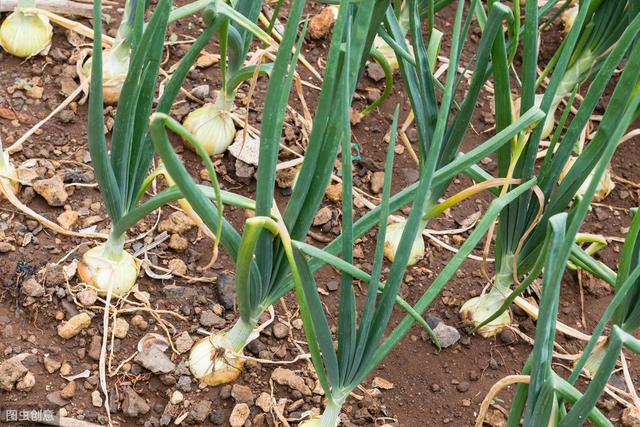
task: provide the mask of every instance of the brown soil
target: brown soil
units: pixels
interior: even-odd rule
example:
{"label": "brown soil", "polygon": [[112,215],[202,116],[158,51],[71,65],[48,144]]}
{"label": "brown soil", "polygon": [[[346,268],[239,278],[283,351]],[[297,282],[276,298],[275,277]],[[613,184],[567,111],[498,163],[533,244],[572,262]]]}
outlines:
{"label": "brown soil", "polygon": [[[462,340],[439,353],[416,325],[373,375],[391,381],[395,386],[373,399],[350,399],[343,410],[354,425],[443,426],[471,426],[487,390],[501,377],[519,372],[532,347],[517,337],[513,343],[467,335],[458,315],[459,306],[470,297],[478,295],[485,284],[479,262],[469,260],[428,311],[461,330]],[[0,315],[2,360],[23,352],[36,353],[38,362],[28,367],[36,379],[36,385],[30,392],[0,391],[0,408],[48,403],[46,396],[69,383],[58,372],[48,373],[42,365],[44,356],[70,364],[73,375],[89,369],[92,378],[76,380],[77,392],[64,408],[68,416],[104,425],[105,409],[92,406],[91,392],[96,389],[97,362],[87,354],[93,337],[102,334],[101,310],[92,310],[96,315],[90,327],[68,341],[57,336],[57,312],[68,318],[78,311],[70,298],[59,293],[76,287],[76,281],[56,286],[46,285],[46,296],[24,307],[25,298],[17,299],[24,265],[40,273],[49,264],[76,259],[95,242],[60,236],[43,229],[6,203],[0,209],[0,230],[4,230],[3,240],[15,246],[15,251],[0,255]],[[0,110],[16,112],[17,118],[0,116],[0,132],[7,147],[62,101],[60,82],[75,66],[74,49],[60,28],[56,28],[54,48],[48,56],[22,61],[0,52]],[[191,410],[200,401],[212,401],[211,410],[225,425],[234,403],[225,388],[200,388],[194,382],[182,388],[179,373],[160,377],[131,362],[117,375],[109,379],[112,400],[119,400],[129,385],[152,407],[148,414],[135,418],[125,416],[121,410],[113,413],[114,420],[122,425],[157,425],[173,391],[181,387],[186,401],[173,418]],[[69,123],[55,117],[25,143],[24,150],[12,157],[17,166],[30,159],[46,159],[52,162],[42,173],[63,172],[75,183],[80,172],[90,172],[90,166],[81,162],[86,149],[86,105],[72,104]],[[191,283],[183,279],[157,280],[144,275],[139,281],[139,289],[150,293],[153,307],[182,314],[185,320],[165,315],[175,328],[175,335],[186,330],[196,339],[199,313],[220,303],[214,283]],[[401,104],[401,120],[408,114],[409,104],[398,80],[394,96],[354,128],[354,138],[362,148],[363,161],[355,165],[360,173],[355,183],[368,192],[368,178],[383,161],[387,145],[382,140],[390,125],[390,116],[396,104]],[[616,181],[616,189],[591,215],[583,230],[621,239],[630,222],[629,208],[638,205],[638,187]],[[592,329],[611,297],[585,293],[583,312],[575,272],[566,273],[559,320],[587,333]],[[175,257],[183,260],[188,267],[188,276],[202,276],[198,269],[210,259],[211,243],[193,230],[184,236],[192,243],[184,253],[176,253],[164,243],[149,252],[152,263],[164,266]],[[416,300],[453,254],[431,243],[426,258],[407,272],[413,278],[404,285],[400,294],[411,302]],[[109,228],[105,208],[91,205],[101,201],[96,187],[69,186],[66,208],[87,213],[79,219],[81,224],[89,215],[99,215],[98,230]],[[612,165],[614,174],[632,182],[640,182],[640,147],[636,138],[620,146]],[[483,196],[459,205],[445,217],[432,222],[430,229],[451,229],[478,210],[484,211],[491,198]],[[141,313],[150,326],[145,332],[132,325],[125,339],[116,340],[113,367],[132,355],[140,338],[149,330],[163,334],[156,321],[146,313]],[[254,397],[271,390],[270,377],[275,365],[251,363],[237,383],[251,387]],[[290,339],[275,339],[269,327],[259,339],[270,358],[280,361],[291,359],[300,353]],[[484,98],[462,148],[474,147],[491,135],[491,125],[480,112],[490,110],[490,102]],[[252,197],[256,182],[236,179],[234,161],[228,154],[220,159],[220,171],[227,171],[223,186]],[[65,209],[51,207],[27,187],[22,190],[19,197],[36,211],[53,220]],[[407,152],[398,155],[394,170],[394,191],[405,187],[415,166]],[[187,90],[202,84],[219,85],[214,67],[192,72],[186,82]],[[320,66],[329,41],[307,41],[302,52],[313,65]],[[42,99],[32,99],[12,87],[38,77],[44,90]],[[291,322],[297,315],[295,300],[291,295],[275,308],[280,321]],[[249,113],[251,123],[260,126],[259,108],[268,83],[261,79]],[[598,254],[604,262],[614,268],[622,244],[615,240]],[[320,397],[308,398],[285,414],[291,419],[299,418],[304,411],[320,406]],[[356,244],[363,249],[360,265],[366,269],[373,250],[374,233]],[[171,26],[173,34],[195,36],[196,18]],[[234,268],[224,253],[211,271],[204,274],[215,281],[220,273]],[[301,398],[284,386],[273,386],[275,399],[288,398],[287,409]],[[354,106],[358,109],[366,104],[366,88],[379,86],[373,80],[364,77]],[[322,288],[338,277],[334,270],[323,268],[316,279]],[[519,329],[532,338],[535,324],[528,318],[515,316]],[[203,168],[190,151],[181,152],[194,176]],[[244,211],[229,208],[225,214],[238,229],[244,220]],[[134,237],[153,227],[156,218],[154,214],[129,233]],[[308,377],[309,366],[305,361],[283,366]],[[559,343],[571,352],[578,352],[582,344],[559,336]],[[451,9],[440,14],[437,26],[446,31],[450,27]],[[337,292],[327,292],[326,303],[331,313],[337,313]],[[305,89],[306,99],[312,112],[318,93],[312,89]],[[171,62],[178,60],[186,48],[176,46],[169,48]],[[453,194],[471,183],[461,176],[449,190]],[[183,296],[174,296],[165,289],[172,284],[186,288]],[[621,407],[615,405],[606,412],[614,422],[619,419]],[[259,408],[251,406],[253,425],[261,425]],[[229,309],[222,316],[231,326],[237,313]],[[202,423],[189,416],[183,423],[213,425],[208,416]],[[319,84],[305,69],[299,69],[304,80]],[[291,95],[292,108],[302,112],[298,97]],[[288,196],[278,192],[278,204],[285,205]],[[163,220],[175,210],[167,206],[162,211]],[[301,330],[292,329],[295,339],[305,339]],[[501,394],[507,409],[511,393]],[[300,133],[296,131],[291,144],[300,142]],[[630,364],[635,369],[638,359],[629,355]],[[177,365],[186,355],[172,355]],[[318,228],[315,233],[328,235],[332,232]],[[495,163],[489,159],[484,166],[491,170]],[[316,4],[308,10],[310,16],[318,10]],[[208,52],[218,51],[215,43],[207,48]],[[296,125],[290,117],[286,124],[294,129]],[[273,425],[271,415],[261,422]],[[324,201],[335,212],[340,207]],[[112,22],[108,27],[111,35],[116,27]],[[42,283],[45,275],[41,273],[35,276]],[[400,320],[402,313],[396,312],[393,320]],[[453,245],[450,236],[440,236]],[[131,324],[132,315],[123,315]],[[93,182],[91,173],[85,182]]]}

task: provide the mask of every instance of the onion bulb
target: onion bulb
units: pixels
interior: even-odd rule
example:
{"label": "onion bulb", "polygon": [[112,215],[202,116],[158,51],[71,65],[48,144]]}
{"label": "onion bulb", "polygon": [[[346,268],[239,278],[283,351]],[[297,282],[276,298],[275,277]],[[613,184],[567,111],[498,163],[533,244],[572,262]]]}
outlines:
{"label": "onion bulb", "polygon": [[47,17],[43,15],[33,12],[26,12],[20,9],[17,9],[7,17],[0,27],[0,44],[9,54],[22,58],[27,58],[38,54],[46,50],[51,44],[53,29]]}
{"label": "onion bulb", "polygon": [[[591,353],[588,358],[583,368],[592,379],[601,365],[608,350],[607,341],[602,342],[597,344],[595,348]],[[578,360],[573,363],[577,364]]]}
{"label": "onion bulb", "polygon": [[215,334],[201,340],[196,343],[192,348],[189,357],[189,368],[193,376],[203,383],[211,386],[215,386],[229,383],[238,378],[243,369],[244,361],[241,357],[229,349],[230,346],[227,339],[227,334]]}
{"label": "onion bulb", "polygon": [[[393,223],[388,225],[385,237],[384,246],[384,253],[387,259],[392,262],[394,261],[399,244],[405,227],[405,223]],[[413,265],[423,258],[425,253],[425,245],[422,236],[418,235],[416,238],[412,247],[410,256],[408,261],[408,265]]]}
{"label": "onion bulb", "polygon": [[563,33],[569,33],[572,28],[578,13],[579,9],[577,4],[575,4],[568,8],[563,11],[560,17],[563,23]]}
{"label": "onion bulb", "polygon": [[[378,34],[374,39],[372,47],[380,52],[384,57],[391,67],[395,70],[399,68],[399,64],[398,59],[395,52],[392,47],[388,44]],[[409,53],[413,56],[413,50],[408,40],[406,42],[409,47]]]}
{"label": "onion bulb", "polygon": [[136,282],[139,272],[139,266],[135,258],[130,254],[123,250],[116,256],[108,256],[109,249],[107,244],[94,247],[86,252],[79,263],[77,271],[82,281],[96,289],[100,295],[105,295],[111,285],[113,295],[120,296],[124,296],[132,289]]}
{"label": "onion bulb", "polygon": [[[609,195],[615,187],[615,184],[612,179],[610,167],[607,167],[607,170],[600,180],[596,189],[596,192],[593,197],[593,201],[600,202]],[[592,171],[579,188],[576,193],[576,196],[582,196],[584,195],[593,179],[595,171]],[[560,174],[560,183],[564,180],[577,159],[571,156]]]}
{"label": "onion bulb", "polygon": [[[104,102],[110,105],[117,104],[128,72],[130,60],[130,50],[126,44],[119,44],[114,47],[103,52],[103,92]],[[83,64],[83,72],[86,77],[90,77],[92,65],[92,58],[90,58]]]}
{"label": "onion bulb", "polygon": [[[484,295],[473,298],[465,302],[460,310],[461,317],[475,326],[477,326],[496,312],[504,302],[504,296],[496,288],[492,288],[490,292]],[[500,316],[477,330],[485,338],[494,336],[508,327],[511,323],[511,318],[508,310],[505,310]]]}
{"label": "onion bulb", "polygon": [[299,422],[299,427],[320,427],[321,425],[320,421],[320,417],[312,417],[312,418],[305,420],[300,423]]}
{"label": "onion bulb", "polygon": [[11,164],[8,153],[4,152],[0,149],[0,178],[4,183],[8,183],[10,188],[13,190],[14,194],[18,192],[19,188],[19,183],[16,168]]}
{"label": "onion bulb", "polygon": [[[184,121],[183,125],[195,138],[203,147],[210,156],[223,153],[233,141],[236,133],[235,125],[228,110],[217,104],[209,103],[191,112]],[[192,145],[187,144],[189,148]]]}

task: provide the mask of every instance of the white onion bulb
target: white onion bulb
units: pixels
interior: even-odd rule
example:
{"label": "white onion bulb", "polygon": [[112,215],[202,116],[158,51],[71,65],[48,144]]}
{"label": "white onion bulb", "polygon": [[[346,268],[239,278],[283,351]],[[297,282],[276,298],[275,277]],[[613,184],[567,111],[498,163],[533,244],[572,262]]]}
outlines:
{"label": "white onion bulb", "polygon": [[[384,248],[384,253],[389,261],[393,262],[395,258],[405,226],[405,223],[393,223],[388,225],[385,237]],[[411,253],[409,258],[408,265],[413,265],[423,258],[425,253],[425,245],[422,236],[417,235],[411,250]]]}
{"label": "white onion bulb", "polygon": [[[129,49],[124,46],[118,46],[103,52],[103,92],[104,102],[110,105],[117,104],[128,72],[130,60],[130,54]],[[92,58],[89,58],[83,66],[83,72],[85,76],[90,77],[92,64]]]}
{"label": "white onion bulb", "polygon": [[46,50],[51,44],[53,29],[47,17],[38,13],[26,12],[19,8],[7,17],[0,27],[0,45],[8,52],[12,55],[22,58],[27,58],[38,54]]}
{"label": "white onion bulb", "polygon": [[[191,112],[184,121],[183,125],[195,138],[203,147],[209,155],[216,155],[221,154],[230,146],[234,139],[236,132],[235,126],[230,114],[227,110],[215,104],[209,103]],[[187,145],[191,148],[191,143]]]}
{"label": "white onion bulb", "polygon": [[[475,326],[477,326],[496,312],[504,302],[504,298],[499,291],[493,289],[488,293],[478,297],[472,298],[462,305],[460,311],[461,317]],[[505,310],[500,316],[482,327],[478,331],[480,335],[486,338],[494,336],[508,327],[511,323],[511,319],[509,311]]]}
{"label": "white onion bulb", "polygon": [[[596,189],[596,192],[593,197],[593,201],[600,202],[612,192],[615,187],[615,184],[612,179],[610,167],[608,167],[605,173],[600,180]],[[594,177],[595,171],[592,171],[582,184],[576,193],[576,196],[583,196],[587,190]],[[577,159],[577,158],[571,156],[560,174],[560,182],[563,181]]]}
{"label": "white onion bulb", "polygon": [[189,357],[189,368],[193,376],[203,383],[211,386],[215,386],[232,382],[237,379],[242,371],[244,363],[243,359],[238,356],[228,349],[229,344],[226,338],[226,334],[216,334],[203,339],[197,342],[192,348]]}
{"label": "white onion bulb", "polygon": [[132,289],[136,282],[139,272],[139,267],[137,262],[133,256],[125,251],[122,251],[122,256],[117,260],[112,260],[105,256],[105,245],[99,245],[87,251],[83,256],[81,261],[78,265],[78,273],[82,281],[89,285],[94,287],[100,295],[105,295],[109,287],[112,286],[112,294],[118,296],[124,296]]}
{"label": "white onion bulb", "polygon": [[16,168],[11,164],[8,153],[0,151],[0,180],[2,180],[9,183],[10,188],[13,190],[14,194],[18,192],[19,188],[19,184],[17,172]]}

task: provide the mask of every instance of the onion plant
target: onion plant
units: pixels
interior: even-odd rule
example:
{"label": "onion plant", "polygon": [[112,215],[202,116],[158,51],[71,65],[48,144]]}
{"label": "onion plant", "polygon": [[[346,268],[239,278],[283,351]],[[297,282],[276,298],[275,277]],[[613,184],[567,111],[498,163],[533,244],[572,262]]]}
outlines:
{"label": "onion plant", "polygon": [[[92,88],[89,104],[88,131],[88,145],[96,176],[105,205],[112,222],[111,230],[107,242],[88,250],[83,256],[78,270],[82,279],[102,293],[114,292],[119,295],[125,294],[134,286],[138,273],[138,265],[134,258],[124,250],[126,232],[140,220],[168,201],[180,199],[180,193],[174,189],[169,189],[143,202],[143,196],[150,181],[147,177],[153,156],[153,146],[148,134],[148,121],[154,106],[156,86],[171,6],[171,1],[163,0],[158,3],[148,24],[143,23],[143,9],[140,5],[131,30],[140,42],[132,45],[132,60],[122,88],[129,94],[118,107],[108,152],[104,130],[102,76],[101,10],[98,1],[94,11],[94,26],[96,35],[93,47]],[[200,52],[219,27],[219,23],[210,12],[205,14],[206,28],[181,61],[154,109],[159,112],[168,112],[190,68]]]}
{"label": "onion plant", "polygon": [[[538,258],[544,239],[549,218],[569,208],[585,183],[595,180],[594,169],[609,148],[617,146],[619,139],[601,131],[606,121],[600,123],[597,137],[592,140],[576,159],[571,159],[571,154],[586,124],[596,107],[603,99],[603,94],[615,71],[626,55],[640,28],[640,19],[635,8],[629,8],[632,19],[603,58],[598,71],[589,85],[575,115],[569,120],[569,109],[565,110],[539,168],[535,164],[544,126],[529,129],[518,136],[510,147],[504,147],[498,151],[498,177],[526,179],[537,176],[539,189],[522,197],[500,216],[495,247],[496,273],[491,290],[486,294],[466,302],[461,309],[462,315],[473,323],[483,336],[493,335],[511,323],[507,308],[520,292],[534,280],[541,268]],[[523,61],[520,79],[522,83],[522,106],[528,108],[536,104],[536,66],[538,62],[539,24],[537,2],[527,0],[523,43]],[[582,31],[593,13],[589,2],[582,2],[575,23],[562,44],[546,90],[539,105],[543,111],[550,111],[558,88],[564,79],[572,57],[572,53],[579,49]],[[504,53],[494,52],[493,56],[496,121],[497,131],[513,121],[510,80],[508,73],[496,74],[495,67],[504,60]],[[638,83],[638,77],[628,73],[626,82],[618,81],[617,90],[628,92],[617,104],[611,97],[604,116],[619,127],[616,131],[624,132],[630,123],[623,120],[634,89]],[[519,293],[511,293],[511,286],[524,278],[523,285],[518,286]],[[566,164],[571,161],[574,165],[566,172]],[[564,169],[565,175],[562,182],[557,184]],[[623,66],[629,71],[630,62]],[[592,262],[592,268],[600,268]],[[575,97],[577,87],[572,91]]]}

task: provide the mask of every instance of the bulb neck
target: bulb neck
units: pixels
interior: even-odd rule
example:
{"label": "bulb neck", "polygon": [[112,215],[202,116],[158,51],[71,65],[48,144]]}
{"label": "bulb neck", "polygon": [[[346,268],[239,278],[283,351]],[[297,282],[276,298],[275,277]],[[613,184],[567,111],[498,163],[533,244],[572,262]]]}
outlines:
{"label": "bulb neck", "polygon": [[224,111],[229,112],[232,110],[234,102],[235,93],[226,93],[221,90],[217,94],[214,104],[215,106]]}
{"label": "bulb neck", "polygon": [[319,427],[336,427],[338,423],[340,411],[341,411],[342,404],[337,402],[333,400],[329,400],[329,402],[322,415],[319,421]]}
{"label": "bulb neck", "polygon": [[507,254],[502,257],[500,268],[496,275],[495,285],[495,289],[503,293],[506,292],[510,292],[510,287],[513,282],[513,263],[515,258],[513,254]]}
{"label": "bulb neck", "polygon": [[108,259],[114,261],[118,261],[122,259],[124,248],[125,238],[125,234],[117,235],[111,232],[104,246],[104,256]]}
{"label": "bulb neck", "polygon": [[255,329],[256,325],[250,323],[245,321],[240,318],[236,323],[226,334],[226,339],[229,346],[231,350],[237,353],[240,353],[248,343],[250,336]]}

